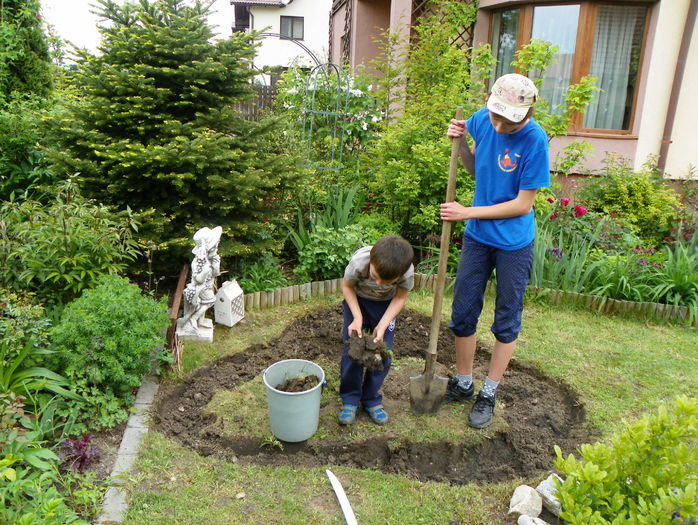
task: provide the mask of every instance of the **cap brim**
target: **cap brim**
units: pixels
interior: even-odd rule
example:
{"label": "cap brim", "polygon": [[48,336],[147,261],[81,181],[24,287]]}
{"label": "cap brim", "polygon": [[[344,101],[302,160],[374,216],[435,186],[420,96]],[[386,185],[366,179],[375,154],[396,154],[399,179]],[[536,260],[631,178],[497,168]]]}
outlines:
{"label": "cap brim", "polygon": [[493,94],[491,94],[487,102],[487,106],[488,110],[509,120],[515,123],[521,122],[525,118],[531,106],[513,106],[504,102],[502,99]]}

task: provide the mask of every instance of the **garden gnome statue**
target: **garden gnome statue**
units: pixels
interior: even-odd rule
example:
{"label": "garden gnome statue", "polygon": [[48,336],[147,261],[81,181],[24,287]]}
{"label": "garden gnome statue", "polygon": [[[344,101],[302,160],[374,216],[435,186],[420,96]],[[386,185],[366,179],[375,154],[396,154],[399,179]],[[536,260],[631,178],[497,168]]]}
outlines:
{"label": "garden gnome statue", "polygon": [[191,279],[183,291],[183,316],[177,320],[177,326],[176,335],[181,339],[213,341],[213,321],[205,317],[205,313],[215,303],[214,280],[220,273],[220,258],[217,251],[223,227],[218,226],[212,229],[205,227],[197,231],[193,238],[195,246],[192,252],[194,256],[191,265]]}

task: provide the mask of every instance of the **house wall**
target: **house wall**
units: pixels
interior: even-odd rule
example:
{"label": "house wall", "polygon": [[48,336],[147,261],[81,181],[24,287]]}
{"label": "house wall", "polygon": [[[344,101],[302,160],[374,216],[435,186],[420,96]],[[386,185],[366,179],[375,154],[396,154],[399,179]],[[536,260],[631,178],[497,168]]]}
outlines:
{"label": "house wall", "polygon": [[334,13],[330,18],[329,22],[331,27],[330,33],[332,37],[331,50],[331,54],[328,61],[339,65],[342,61],[341,53],[342,47],[341,39],[345,29],[345,22],[348,10],[351,4],[354,0],[346,0],[341,6],[336,9]]}
{"label": "house wall", "polygon": [[[684,65],[685,69],[676,111],[674,124],[671,134],[671,143],[668,149],[665,170],[665,175],[671,178],[698,180],[698,134],[695,127],[698,122],[698,70],[698,30],[694,25],[688,55]],[[682,22],[686,18],[679,18]]]}
{"label": "house wall", "polygon": [[[329,15],[331,7],[331,0],[294,0],[284,8],[255,6],[250,9],[252,16],[251,29],[280,33],[280,16],[296,16],[304,18],[304,38],[301,42],[313,52],[321,63],[327,61],[327,56],[329,40]],[[291,42],[275,37],[264,37],[254,62],[256,67],[269,66],[288,66],[296,63],[306,66],[314,66],[315,62],[302,48]]]}
{"label": "house wall", "polygon": [[390,0],[357,0],[354,6],[354,21],[361,20],[362,24],[354,23],[352,29],[352,66],[361,63],[367,66],[367,71],[371,72],[369,65],[371,61],[379,56],[381,49],[376,40],[381,38],[384,31],[390,27]]}
{"label": "house wall", "polygon": [[[586,169],[594,171],[602,168],[607,152],[614,152],[630,159],[635,170],[639,169],[649,156],[659,154],[665,124],[668,114],[670,96],[690,0],[662,0],[652,4],[644,54],[633,128],[629,136],[615,137],[592,135],[559,137],[551,141],[551,164],[563,147],[574,141],[584,140],[594,146],[594,154],[587,160]],[[694,161],[685,153],[695,147],[694,123],[698,120],[698,107],[692,102],[698,98],[698,38],[694,27],[689,56],[686,63],[679,101],[664,173],[669,177],[684,178],[689,174],[691,165],[698,166],[698,160]],[[522,1],[480,0],[474,39],[475,44],[490,41],[490,21],[489,10],[500,6],[531,3]],[[698,173],[693,173],[693,178],[698,179]]]}

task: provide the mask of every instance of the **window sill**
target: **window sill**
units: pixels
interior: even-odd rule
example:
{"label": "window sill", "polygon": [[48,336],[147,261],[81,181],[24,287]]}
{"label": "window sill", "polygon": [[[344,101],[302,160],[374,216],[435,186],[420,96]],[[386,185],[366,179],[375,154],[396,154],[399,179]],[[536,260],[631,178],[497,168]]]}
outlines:
{"label": "window sill", "polygon": [[610,133],[601,131],[597,132],[591,131],[569,131],[565,134],[568,136],[575,136],[593,138],[607,139],[628,140],[637,140],[639,136],[626,133]]}

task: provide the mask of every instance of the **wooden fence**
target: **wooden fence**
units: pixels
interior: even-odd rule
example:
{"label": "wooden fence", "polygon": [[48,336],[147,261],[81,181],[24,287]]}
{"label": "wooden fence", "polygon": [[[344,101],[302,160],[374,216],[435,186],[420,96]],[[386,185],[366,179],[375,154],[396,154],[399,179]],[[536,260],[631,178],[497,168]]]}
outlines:
{"label": "wooden fence", "polygon": [[252,87],[256,93],[256,97],[248,101],[236,103],[234,106],[242,118],[247,120],[258,121],[264,111],[272,110],[277,91],[275,87],[263,85],[256,85]]}

